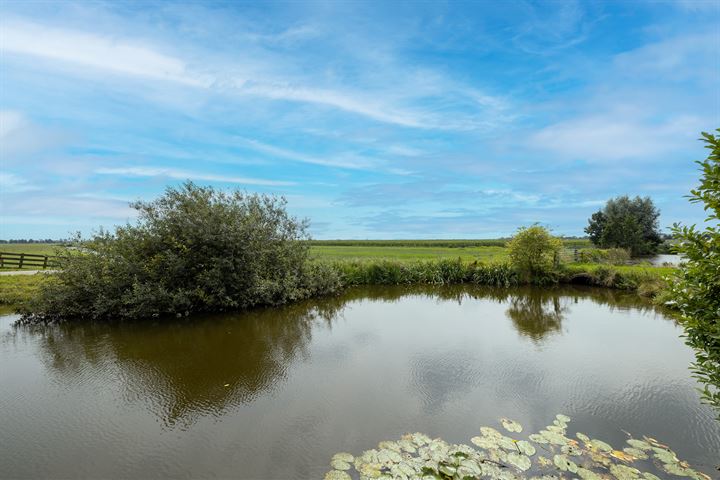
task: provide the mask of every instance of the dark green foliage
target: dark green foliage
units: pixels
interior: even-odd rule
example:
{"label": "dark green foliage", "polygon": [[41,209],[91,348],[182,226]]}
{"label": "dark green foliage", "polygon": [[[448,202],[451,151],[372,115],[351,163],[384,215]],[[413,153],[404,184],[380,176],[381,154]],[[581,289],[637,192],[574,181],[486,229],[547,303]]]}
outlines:
{"label": "dark green foliage", "polygon": [[682,315],[688,344],[696,349],[696,362],[693,367],[696,375],[706,386],[703,393],[706,400],[720,409],[720,211],[720,137],[703,132],[703,138],[710,153],[707,159],[699,164],[702,170],[701,184],[691,191],[690,202],[702,203],[708,215],[705,228],[701,230],[693,226],[674,225],[673,232],[680,241],[675,246],[677,252],[685,256],[685,262],[674,276],[669,295],[673,305],[679,309]]}
{"label": "dark green foliage", "polygon": [[306,223],[287,215],[285,199],[241,192],[224,193],[209,187],[200,187],[189,182],[178,188],[168,188],[163,196],[153,202],[138,202],[132,205],[139,213],[138,223],[117,228],[114,233],[100,232],[91,240],[82,244],[83,252],[68,250],[62,254],[60,271],[53,282],[43,285],[38,296],[23,307],[26,320],[77,319],[143,318],[167,315],[185,315],[192,312],[236,310],[261,305],[277,305],[318,294],[334,291],[339,287],[339,278],[331,268],[308,263]]}
{"label": "dark green foliage", "polygon": [[632,199],[626,195],[609,200],[603,209],[593,214],[589,220],[589,224],[585,229],[594,245],[604,248],[623,248],[629,250],[632,255],[644,255],[656,253],[662,241],[661,235],[658,229],[658,218],[660,213],[649,197],[636,197]]}

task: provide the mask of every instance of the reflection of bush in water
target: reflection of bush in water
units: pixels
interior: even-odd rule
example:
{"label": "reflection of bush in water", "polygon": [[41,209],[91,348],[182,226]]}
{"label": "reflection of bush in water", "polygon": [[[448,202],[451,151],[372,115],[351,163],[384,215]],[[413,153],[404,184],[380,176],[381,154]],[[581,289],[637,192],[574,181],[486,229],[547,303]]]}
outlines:
{"label": "reflection of bush in water", "polygon": [[314,326],[330,321],[337,316],[342,304],[337,298],[317,305],[307,301],[279,309],[265,309],[223,316],[196,317],[185,321],[167,322],[149,325],[143,323],[107,324],[56,324],[45,326],[18,326],[13,336],[32,334],[35,339],[40,337],[44,363],[67,382],[77,381],[88,376],[112,376],[114,369],[119,366],[126,400],[132,402],[140,400],[147,401],[150,409],[168,425],[192,423],[196,417],[207,413],[217,415],[233,405],[249,402],[286,377],[290,366],[305,356]]}
{"label": "reflection of bush in water", "polygon": [[510,306],[506,313],[520,334],[527,336],[536,341],[551,333],[560,331],[563,318],[563,314],[567,312],[568,307],[561,305],[561,298],[557,296],[547,296],[538,292],[527,295],[513,297],[510,302]]}
{"label": "reflection of bush in water", "polygon": [[630,308],[653,308],[637,296],[613,290],[572,287],[539,289],[530,287],[502,288],[457,285],[444,287],[430,286],[411,287],[395,286],[358,287],[349,289],[344,295],[306,301],[280,308],[254,310],[240,314],[194,317],[188,320],[160,322],[153,325],[144,323],[100,324],[56,324],[45,326],[17,326],[9,341],[22,340],[23,335],[31,335],[34,342],[39,338],[46,365],[67,383],[78,382],[88,376],[121,377],[126,401],[147,400],[150,409],[168,425],[192,423],[197,417],[207,413],[218,415],[234,405],[249,402],[286,377],[291,366],[306,357],[313,328],[331,324],[348,304],[363,300],[393,302],[410,295],[460,303],[473,299],[486,299],[509,304],[507,313],[520,333],[537,340],[548,332],[560,329],[565,299],[589,299],[598,304]]}

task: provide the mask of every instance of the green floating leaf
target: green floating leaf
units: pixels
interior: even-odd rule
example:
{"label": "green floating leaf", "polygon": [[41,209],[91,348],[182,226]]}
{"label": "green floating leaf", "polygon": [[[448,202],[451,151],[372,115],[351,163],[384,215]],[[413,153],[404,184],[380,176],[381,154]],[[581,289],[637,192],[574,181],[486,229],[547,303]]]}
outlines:
{"label": "green floating leaf", "polygon": [[571,418],[565,415],[561,414],[557,414],[556,417],[556,419],[560,421],[560,422],[567,423],[571,421]]}
{"label": "green floating leaf", "polygon": [[622,465],[617,465],[613,464],[615,465],[611,465],[610,470],[611,474],[619,480],[632,480],[640,478],[640,471],[635,468]]}
{"label": "green floating leaf", "polygon": [[649,458],[649,456],[643,450],[636,448],[629,447],[623,449],[624,452],[629,455],[636,458],[637,459],[644,460]]}
{"label": "green floating leaf", "polygon": [[503,426],[507,431],[512,432],[518,433],[522,431],[522,427],[518,422],[505,418],[501,418],[501,422]]}
{"label": "green floating leaf", "polygon": [[535,448],[532,444],[527,441],[523,440],[517,442],[517,447],[520,451],[522,453],[525,455],[529,456],[533,456],[536,452]]}
{"label": "green floating leaf", "polygon": [[343,471],[334,470],[326,473],[324,477],[324,480],[352,480],[352,477],[347,473]]}
{"label": "green floating leaf", "polygon": [[577,473],[579,467],[565,455],[563,454],[561,455],[555,455],[553,459],[553,463],[554,463],[556,467],[562,471],[568,471],[572,473]]}
{"label": "green floating leaf", "polygon": [[348,470],[351,468],[351,464],[342,460],[337,459],[333,459],[330,463],[331,467],[335,469],[336,470]]}
{"label": "green floating leaf", "polygon": [[[531,471],[537,475],[539,469],[556,468],[554,476],[548,469],[541,477],[533,476],[531,480],[556,480],[575,477],[585,480],[609,480],[608,472],[617,480],[661,480],[655,475],[626,465],[636,460],[647,460],[651,455],[656,462],[645,464],[662,472],[663,477],[670,475],[688,477],[694,480],[710,480],[709,476],[690,468],[688,464],[679,460],[676,454],[665,445],[652,438],[646,437],[642,440],[628,439],[629,447],[616,451],[605,442],[577,433],[580,442],[565,437],[568,417],[558,415],[551,425],[537,433],[530,434],[527,440],[515,440],[490,427],[481,427],[479,436],[472,437],[471,441],[474,446],[461,444],[450,444],[441,439],[433,439],[421,433],[407,434],[397,441],[381,441],[376,449],[367,450],[357,457],[345,452],[334,455],[330,463],[334,470],[325,475],[325,480],[347,480],[351,478],[387,480],[409,480],[413,479],[440,480],[463,480],[483,478],[493,480],[521,480],[524,472]],[[520,426],[511,420],[503,419],[507,430],[515,430]],[[552,458],[536,454],[536,445]],[[533,457],[535,461],[535,471],[533,471]]]}
{"label": "green floating leaf", "polygon": [[522,471],[528,470],[531,466],[531,462],[530,458],[522,454],[514,452],[507,453],[507,463],[514,466],[518,469]]}
{"label": "green floating leaf", "polygon": [[590,438],[586,435],[582,433],[578,432],[577,434],[576,432],[576,437],[582,441],[586,443],[588,443],[590,442]]}
{"label": "green floating leaf", "polygon": [[652,449],[652,445],[642,440],[636,439],[632,439],[632,438],[627,440],[627,443],[632,447],[638,449],[647,451]]}
{"label": "green floating leaf", "polygon": [[600,440],[594,439],[589,442],[590,448],[592,448],[599,451],[608,453],[612,451],[614,449],[607,443]]}
{"label": "green floating leaf", "polygon": [[351,453],[342,452],[335,454],[332,458],[332,460],[338,460],[343,461],[349,463],[353,463],[354,461],[354,457]]}
{"label": "green floating leaf", "polygon": [[579,477],[583,480],[602,480],[603,478],[600,474],[593,472],[593,471],[583,467],[579,467],[577,473]]}

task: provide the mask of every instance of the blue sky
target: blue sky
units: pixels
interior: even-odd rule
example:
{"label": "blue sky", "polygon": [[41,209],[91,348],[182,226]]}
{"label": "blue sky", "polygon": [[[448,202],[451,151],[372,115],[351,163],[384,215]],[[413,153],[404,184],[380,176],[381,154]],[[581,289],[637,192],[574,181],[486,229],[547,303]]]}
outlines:
{"label": "blue sky", "polygon": [[286,195],[292,213],[310,219],[315,238],[488,238],[511,234],[518,226],[539,222],[561,234],[580,236],[589,216],[609,198],[621,194],[651,196],[662,211],[661,224],[703,222],[703,211],[683,197],[699,178],[694,162],[707,156],[697,136],[720,126],[720,5],[714,1],[584,2],[479,1],[475,2],[37,2],[0,2],[0,238],[66,237],[70,232],[109,227],[133,219],[128,201],[155,198],[166,187],[192,178],[196,183]]}

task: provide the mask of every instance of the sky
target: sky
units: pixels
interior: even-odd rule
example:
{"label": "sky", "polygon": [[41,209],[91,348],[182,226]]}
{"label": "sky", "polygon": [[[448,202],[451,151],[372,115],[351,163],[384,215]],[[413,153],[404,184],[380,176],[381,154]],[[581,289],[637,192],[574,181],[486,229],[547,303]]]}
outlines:
{"label": "sky", "polygon": [[700,178],[695,162],[707,157],[698,133],[720,128],[720,2],[700,0],[635,1],[315,2],[134,2],[0,1],[0,238],[61,238],[135,221],[129,201],[153,199],[186,180],[219,188],[285,195],[291,214],[309,219],[314,238],[492,238],[511,235],[518,227],[538,222],[563,235],[582,235],[589,216],[613,196],[650,196],[661,210],[660,225],[703,223],[703,211],[684,197]]}

